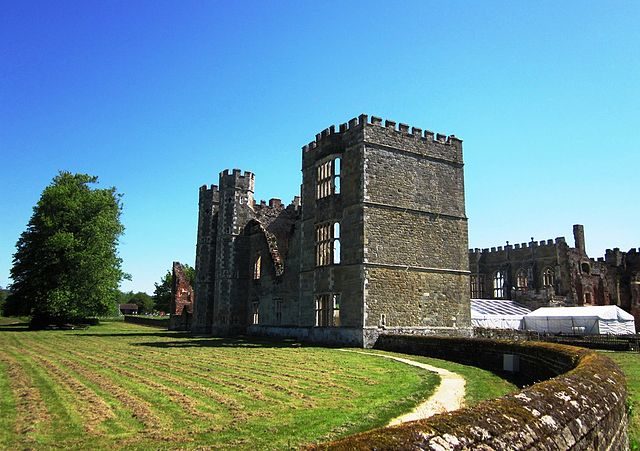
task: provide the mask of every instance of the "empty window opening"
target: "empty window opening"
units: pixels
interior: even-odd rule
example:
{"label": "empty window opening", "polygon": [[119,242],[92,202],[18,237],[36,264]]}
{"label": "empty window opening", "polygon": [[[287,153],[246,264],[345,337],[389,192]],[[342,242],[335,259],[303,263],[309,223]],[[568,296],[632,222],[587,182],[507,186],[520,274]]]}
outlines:
{"label": "empty window opening", "polygon": [[554,271],[550,268],[546,268],[543,272],[543,286],[546,287],[553,287],[555,282],[555,276]]}
{"label": "empty window opening", "polygon": [[337,222],[333,224],[333,256],[332,260],[333,264],[340,264],[340,223]]}
{"label": "empty window opening", "polygon": [[332,317],[332,326],[337,327],[341,326],[340,325],[340,295],[338,294],[333,294],[332,299],[333,297],[333,304],[332,308],[333,312]]}
{"label": "empty window opening", "polygon": [[380,326],[385,326],[386,324],[386,314],[381,314],[380,317]]}
{"label": "empty window opening", "polygon": [[254,263],[253,274],[253,280],[257,280],[261,278],[261,256],[262,255],[258,254],[255,259]]}
{"label": "empty window opening", "polygon": [[316,169],[316,178],[317,182],[316,189],[316,199],[320,199],[331,195],[340,193],[340,182],[341,158],[338,157],[320,164]]}
{"label": "empty window opening", "polygon": [[483,290],[482,275],[471,275],[470,278],[471,298],[476,299],[480,299],[484,296]]}
{"label": "empty window opening", "polygon": [[519,290],[523,291],[527,291],[528,287],[528,276],[527,271],[526,271],[522,268],[517,271],[516,276],[516,288]]}
{"label": "empty window opening", "polygon": [[316,296],[315,305],[315,325],[318,327],[329,327],[331,326],[336,327],[340,326],[340,294],[322,294]]}
{"label": "empty window opening", "polygon": [[339,222],[321,224],[316,226],[316,266],[323,266],[340,263],[340,226]]}
{"label": "empty window opening", "polygon": [[592,302],[592,298],[591,293],[587,292],[585,293],[584,294],[584,303],[587,304],[591,304]]}
{"label": "empty window opening", "polygon": [[581,266],[582,272],[588,275],[589,273],[590,275],[590,265],[587,263],[582,263]]}
{"label": "empty window opening", "polygon": [[328,307],[329,295],[320,295],[316,297],[315,306],[315,326],[321,327],[328,326]]}
{"label": "empty window opening", "polygon": [[502,271],[498,271],[494,274],[493,283],[493,292],[494,298],[504,298],[504,276]]}
{"label": "empty window opening", "polygon": [[259,324],[259,302],[253,302],[252,305],[252,324],[256,325]]}

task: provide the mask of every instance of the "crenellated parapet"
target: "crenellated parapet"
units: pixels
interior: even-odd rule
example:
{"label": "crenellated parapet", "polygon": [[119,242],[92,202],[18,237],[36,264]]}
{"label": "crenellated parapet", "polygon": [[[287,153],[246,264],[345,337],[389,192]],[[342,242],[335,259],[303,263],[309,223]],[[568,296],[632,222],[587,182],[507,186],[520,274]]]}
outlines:
{"label": "crenellated parapet", "polygon": [[218,185],[212,185],[208,186],[203,184],[199,189],[199,201],[200,205],[207,203],[219,203],[220,194]]}
{"label": "crenellated parapet", "polygon": [[243,172],[239,169],[234,169],[231,171],[227,169],[220,173],[220,189],[228,188],[245,190],[253,193],[255,186],[255,176],[252,172],[246,171]]}
{"label": "crenellated parapet", "polygon": [[508,243],[504,246],[500,246],[482,249],[478,248],[473,248],[469,249],[469,255],[495,254],[513,250],[532,249],[543,247],[553,247],[567,243],[564,237],[558,237],[554,239],[536,241],[532,239],[530,242],[516,243],[512,245]]}
{"label": "crenellated parapet", "polygon": [[406,135],[422,141],[438,143],[445,145],[459,146],[463,141],[454,135],[447,135],[426,130],[403,123],[390,120],[384,120],[380,117],[361,114],[361,115],[346,122],[339,125],[337,131],[334,124],[316,135],[315,139],[303,147],[304,152],[317,148],[326,140],[337,134],[342,134],[356,129],[360,130],[367,125],[378,126],[397,133],[401,135]]}

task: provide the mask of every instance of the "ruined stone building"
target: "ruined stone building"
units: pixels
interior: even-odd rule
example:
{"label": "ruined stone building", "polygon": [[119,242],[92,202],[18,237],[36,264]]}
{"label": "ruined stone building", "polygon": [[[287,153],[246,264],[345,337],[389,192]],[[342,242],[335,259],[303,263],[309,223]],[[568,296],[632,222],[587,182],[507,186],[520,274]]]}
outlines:
{"label": "ruined stone building", "polygon": [[605,257],[595,260],[586,254],[584,229],[583,225],[573,225],[574,247],[570,246],[563,237],[537,242],[532,239],[527,243],[501,246],[489,249],[469,249],[470,289],[471,298],[488,299],[513,299],[533,308],[548,306],[616,305],[634,315],[636,324],[640,325],[640,249],[634,249],[624,252],[617,248],[607,250]]}
{"label": "ruined stone building", "polygon": [[237,170],[220,172],[218,184],[200,187],[196,264],[195,298],[191,328],[195,332],[221,336],[240,333],[294,337],[308,340],[370,346],[379,334],[390,332],[430,333],[469,330],[470,322],[467,219],[465,214],[462,143],[455,135],[446,136],[364,115],[338,126],[326,129],[302,149],[302,194],[288,206],[273,198],[267,203],[254,200],[255,174]]}
{"label": "ruined stone building", "polygon": [[191,327],[191,320],[193,312],[193,306],[194,296],[193,289],[185,273],[183,265],[178,262],[173,262],[172,269],[172,282],[170,306],[171,315],[169,328],[172,330],[189,330]]}

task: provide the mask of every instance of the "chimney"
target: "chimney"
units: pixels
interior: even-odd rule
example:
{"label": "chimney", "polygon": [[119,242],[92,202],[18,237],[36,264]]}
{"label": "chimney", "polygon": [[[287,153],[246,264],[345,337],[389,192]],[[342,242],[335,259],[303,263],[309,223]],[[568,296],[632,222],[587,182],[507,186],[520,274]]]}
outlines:
{"label": "chimney", "polygon": [[573,233],[574,237],[575,247],[580,253],[586,255],[585,242],[584,230],[584,226],[579,224],[575,224],[577,225],[573,225]]}

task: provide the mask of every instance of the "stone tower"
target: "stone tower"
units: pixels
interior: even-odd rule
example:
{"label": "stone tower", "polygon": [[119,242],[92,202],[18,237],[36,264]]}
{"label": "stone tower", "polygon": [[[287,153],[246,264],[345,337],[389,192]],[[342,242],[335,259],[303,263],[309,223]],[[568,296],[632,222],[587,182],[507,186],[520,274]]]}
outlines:
{"label": "stone tower", "polygon": [[210,333],[213,319],[214,288],[216,261],[216,249],[220,196],[218,185],[200,186],[199,195],[199,210],[196,255],[196,279],[194,288],[196,300],[193,307],[192,332],[197,333]]}
{"label": "stone tower", "polygon": [[300,274],[301,311],[307,314],[301,318],[302,324],[316,326],[338,319],[343,336],[341,341],[356,341],[367,347],[379,334],[388,332],[443,333],[470,327],[467,218],[465,214],[462,142],[453,135],[449,137],[394,122],[362,115],[336,129],[332,126],[316,136],[316,140],[303,148],[302,225],[302,251]]}
{"label": "stone tower", "polygon": [[252,216],[252,206],[254,202],[254,175],[250,172],[245,172],[235,169],[231,172],[226,170],[219,175],[219,185],[200,187],[198,233],[196,255],[196,304],[194,308],[193,333],[212,333],[216,335],[225,335],[244,332],[246,327],[246,293],[248,277],[246,239],[242,234],[242,230]]}

